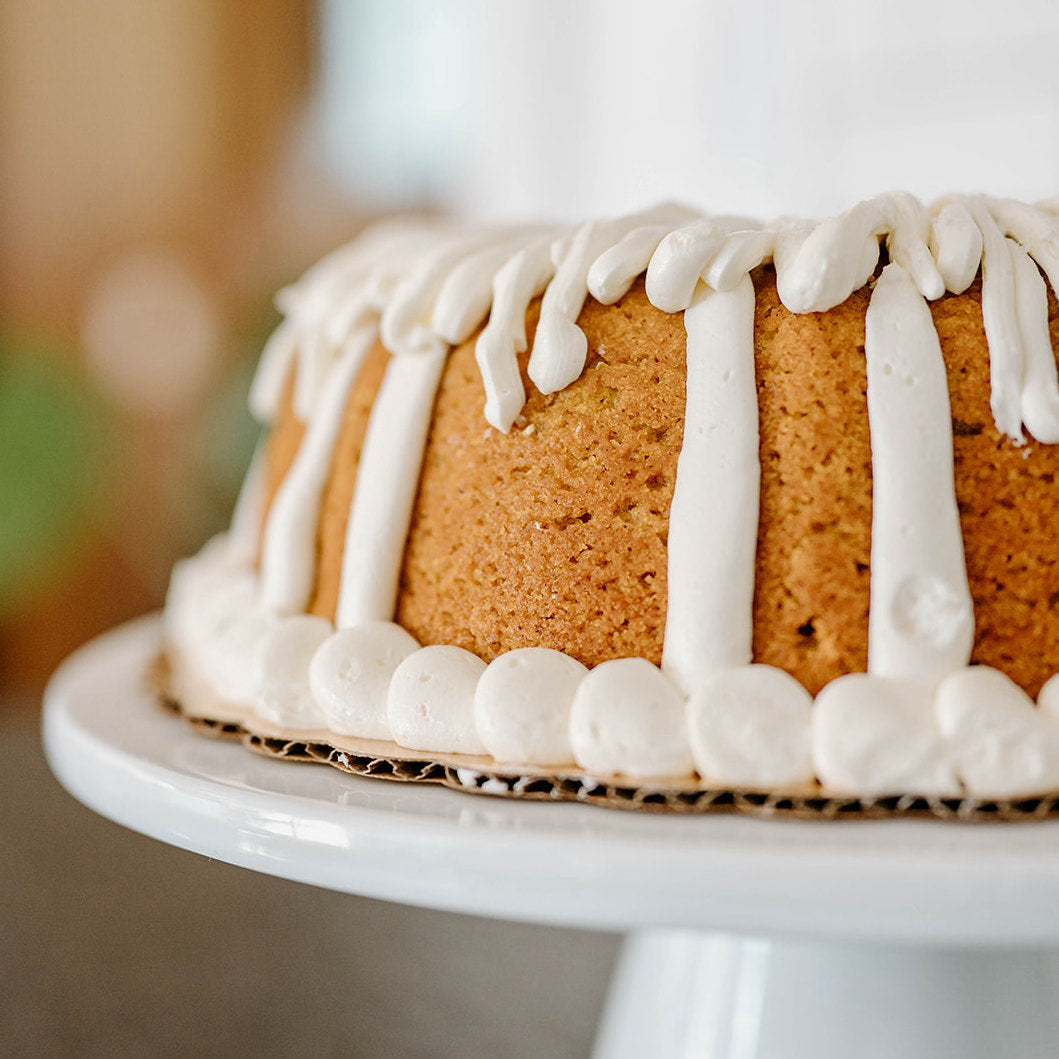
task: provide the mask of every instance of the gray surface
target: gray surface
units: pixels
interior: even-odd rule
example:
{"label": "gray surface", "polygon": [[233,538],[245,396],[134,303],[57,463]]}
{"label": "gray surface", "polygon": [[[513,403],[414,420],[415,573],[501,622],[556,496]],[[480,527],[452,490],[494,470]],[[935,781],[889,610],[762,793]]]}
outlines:
{"label": "gray surface", "polygon": [[231,1055],[477,1056],[586,1056],[619,942],[615,936],[511,924],[406,908],[314,889],[214,862],[127,831],[84,809],[57,786],[43,761],[35,717],[26,710],[0,712],[5,767],[0,772],[0,799],[6,818],[0,837],[0,1051],[26,1056]]}

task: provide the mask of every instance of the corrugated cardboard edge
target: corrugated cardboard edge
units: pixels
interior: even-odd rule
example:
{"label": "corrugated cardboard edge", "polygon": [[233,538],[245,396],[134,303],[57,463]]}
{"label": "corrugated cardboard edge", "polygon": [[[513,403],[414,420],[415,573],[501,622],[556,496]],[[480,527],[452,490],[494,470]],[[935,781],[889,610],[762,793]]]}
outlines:
{"label": "corrugated cardboard edge", "polygon": [[916,818],[982,823],[1041,821],[1059,816],[1059,791],[1021,799],[988,799],[907,795],[878,797],[852,797],[817,788],[787,791],[761,791],[699,786],[694,780],[630,784],[617,777],[590,777],[582,773],[506,767],[488,758],[451,754],[423,755],[388,742],[353,739],[322,731],[295,732],[270,728],[249,712],[221,703],[185,673],[178,674],[162,654],[153,661],[147,679],[162,704],[185,719],[199,733],[215,738],[235,740],[266,757],[325,764],[354,775],[404,782],[432,783],[465,792],[537,801],[568,802],[644,812],[692,814],[735,813],[761,817],[823,821]]}

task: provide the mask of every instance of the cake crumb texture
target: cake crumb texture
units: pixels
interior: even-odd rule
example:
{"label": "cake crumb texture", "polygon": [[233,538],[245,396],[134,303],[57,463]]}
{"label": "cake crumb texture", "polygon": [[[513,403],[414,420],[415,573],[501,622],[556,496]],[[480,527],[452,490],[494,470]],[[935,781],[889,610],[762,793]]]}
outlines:
{"label": "cake crumb texture", "polygon": [[753,660],[789,671],[815,695],[827,682],[844,673],[865,670],[867,661],[872,470],[867,412],[864,319],[870,292],[863,288],[838,307],[825,313],[793,314],[782,305],[777,294],[774,271],[770,268],[756,272],[755,352],[760,414],[761,495],[754,604]]}
{"label": "cake crumb texture", "polygon": [[[648,303],[641,280],[612,308],[587,300],[578,321],[588,340],[588,360],[582,377],[563,391],[543,396],[526,378],[527,353],[519,358],[528,401],[508,436],[486,425],[484,397],[472,340],[454,350],[441,384],[405,557],[397,619],[422,643],[454,643],[489,660],[512,648],[538,645],[557,649],[589,665],[619,656],[641,656],[660,663],[666,606],[666,534],[683,428],[685,335],[681,314],[666,314]],[[531,346],[539,306],[535,306],[528,321]]]}
{"label": "cake crumb texture", "polygon": [[[683,431],[686,341],[682,313],[666,314],[649,304],[641,280],[613,307],[587,299],[578,321],[588,340],[587,368],[577,381],[557,394],[541,395],[527,378],[528,352],[518,357],[528,402],[509,435],[487,425],[473,337],[453,351],[443,374],[404,558],[396,617],[422,644],[455,643],[488,661],[515,647],[546,646],[591,665],[626,655],[661,661],[667,594],[666,534]],[[755,354],[760,412],[761,500],[754,602],[754,659],[789,671],[813,693],[838,676],[867,668],[872,476],[864,352],[864,317],[871,296],[867,286],[827,313],[792,314],[780,303],[771,266],[756,270]],[[1059,446],[1014,442],[997,432],[990,408],[989,356],[977,282],[966,292],[930,303],[950,380],[957,496],[977,625],[972,661],[1000,668],[1033,696],[1059,666],[1059,546],[1055,529]],[[310,612],[333,618],[338,596],[345,531],[361,447],[388,357],[380,345],[367,358],[353,389],[324,496],[317,540],[318,562]],[[270,504],[305,433],[292,408],[290,380],[267,448],[266,497]],[[1053,347],[1059,340],[1059,305],[1048,291]],[[527,315],[531,348],[540,302]]]}
{"label": "cake crumb texture", "polygon": [[[964,295],[945,297],[930,305],[946,362],[952,408],[957,495],[971,593],[975,605],[976,629],[972,661],[1001,669],[1034,697],[1059,664],[1059,446],[1040,444],[1031,438],[1021,447],[997,430],[991,413],[989,355],[982,317],[979,280]],[[1053,350],[1059,341],[1059,306],[1049,287],[1049,321]]]}

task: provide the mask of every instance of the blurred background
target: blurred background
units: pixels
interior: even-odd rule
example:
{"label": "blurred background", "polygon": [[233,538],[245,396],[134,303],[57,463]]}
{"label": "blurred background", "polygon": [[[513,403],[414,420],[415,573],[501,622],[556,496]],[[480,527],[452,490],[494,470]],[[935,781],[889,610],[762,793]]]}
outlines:
{"label": "blurred background", "polygon": [[904,186],[925,197],[970,188],[1035,199],[1059,189],[1059,9],[1042,0],[1007,3],[1001,20],[988,5],[908,0],[873,6],[826,0],[800,5],[654,0],[648,12],[638,0],[442,0],[153,0],[7,0],[0,9],[0,681],[35,698],[45,677],[73,646],[116,621],[159,605],[172,562],[224,524],[256,434],[243,405],[253,361],[275,319],[273,292],[379,214],[405,209],[452,211],[487,218],[577,218],[621,212],[673,197],[722,213],[822,215],[881,190]]}
{"label": "blurred background", "polygon": [[[298,1051],[268,1019],[274,991],[305,1004],[301,1041],[312,1034],[320,993],[305,989],[302,972],[358,983],[384,1016],[367,1020],[363,1047],[348,1037],[313,1037],[336,1054],[580,1054],[587,1046],[617,941],[387,908],[261,879],[124,834],[71,803],[47,778],[35,732],[42,684],[73,647],[121,620],[159,607],[174,559],[195,549],[226,522],[257,428],[245,412],[245,392],[263,338],[276,321],[271,296],[375,217],[400,209],[452,211],[486,218],[575,218],[636,209],[666,197],[720,212],[821,215],[893,186],[929,197],[948,190],[980,189],[1032,199],[1059,193],[1059,8],[1045,0],[1012,0],[1002,8],[946,0],[742,5],[719,0],[5,0],[0,4],[0,717],[6,750],[2,791],[20,826],[0,832],[1,1038],[22,1054],[113,1054],[104,1043],[170,1042],[172,1054],[225,1054],[256,1017],[255,1046],[271,1055]],[[349,953],[394,951],[382,981],[414,979],[421,990],[442,990],[429,1018],[402,1024],[400,1041],[384,1037],[393,1009]],[[251,963],[272,967],[240,985],[236,1019],[223,1002],[232,967],[208,958],[195,1009],[159,998],[184,995],[205,953],[239,953],[235,971]],[[467,975],[444,992],[436,945],[465,943]],[[489,964],[553,969],[528,1002],[514,974],[504,986]],[[245,940],[285,916],[288,956],[274,949],[265,957]],[[350,932],[329,965],[313,932],[341,920]],[[58,982],[57,994],[33,992],[25,968]],[[454,1026],[490,1024],[487,1051]],[[60,1033],[43,1003],[80,1013]],[[150,1010],[165,1018],[165,1033],[143,1036]],[[186,921],[179,946],[169,916],[180,903]],[[549,1030],[529,1033],[548,1010]]]}

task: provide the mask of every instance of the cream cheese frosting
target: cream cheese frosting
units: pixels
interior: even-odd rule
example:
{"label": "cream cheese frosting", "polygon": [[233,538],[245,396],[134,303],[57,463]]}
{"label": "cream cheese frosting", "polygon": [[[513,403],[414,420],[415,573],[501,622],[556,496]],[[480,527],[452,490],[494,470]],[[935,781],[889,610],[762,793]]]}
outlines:
{"label": "cream cheese frosting", "polygon": [[929,685],[969,661],[973,642],[974,620],[954,485],[951,417],[944,360],[929,310],[909,274],[896,262],[885,267],[875,286],[866,315],[867,404],[873,457],[873,509],[868,656],[868,673],[921,680]]}
{"label": "cream cheese frosting", "polygon": [[337,631],[324,642],[311,660],[309,674],[312,692],[327,721],[325,726],[333,732],[380,740],[390,739],[391,734],[387,706],[390,684],[399,665],[420,647],[415,639],[397,624],[387,621],[368,621]]}
{"label": "cream cheese frosting", "polygon": [[749,276],[744,276],[738,287],[722,293],[700,284],[686,310],[687,348],[686,407],[682,447],[678,462],[667,543],[670,568],[684,574],[669,581],[662,670],[688,694],[701,678],[713,671],[751,662],[753,596],[760,479],[757,395],[753,346],[754,292]]}
{"label": "cream cheese frosting", "polygon": [[254,694],[251,703],[258,714],[273,723],[294,728],[316,728],[324,726],[324,717],[310,684],[309,671],[312,660],[332,630],[331,623],[323,618],[303,614],[289,617],[272,626],[257,647],[254,659]]}
{"label": "cream cheese frosting", "polygon": [[[1059,684],[1047,683],[1036,705],[1000,673],[968,665],[974,621],[952,480],[952,435],[944,366],[927,301],[967,288],[981,268],[994,422],[1013,441],[1059,442],[1059,382],[1048,329],[1046,284],[1059,281],[1059,219],[1052,205],[955,195],[928,206],[902,192],[876,197],[820,223],[707,216],[674,204],[577,228],[470,229],[437,222],[388,222],[328,257],[279,297],[286,317],[266,347],[250,398],[255,415],[272,419],[292,365],[296,363],[294,404],[307,426],[305,440],[266,520],[260,572],[252,565],[262,504],[260,455],[247,479],[231,532],[176,568],[167,603],[167,638],[224,700],[249,704],[271,723],[396,742],[425,752],[490,754],[499,761],[647,778],[699,775],[704,783],[772,789],[822,782],[827,789],[854,794],[904,793],[1006,797],[1059,787]],[[684,314],[688,365],[685,427],[670,518],[667,620],[661,670],[642,659],[620,659],[588,669],[560,653],[534,647],[502,655],[489,665],[455,647],[421,645],[392,621],[401,562],[437,388],[449,348],[475,333],[488,425],[508,432],[526,401],[516,355],[527,348],[525,313],[533,298],[544,295],[528,376],[546,394],[569,386],[584,370],[587,343],[576,322],[586,297],[613,304],[641,274],[655,307]],[[771,260],[781,302],[794,313],[821,312],[839,304],[875,277],[884,245],[889,262],[873,285],[866,326],[869,425],[874,473],[868,673],[841,677],[812,699],[790,676],[752,662],[751,625],[759,482],[751,269]],[[303,614],[311,588],[320,497],[348,391],[366,352],[379,339],[392,355],[369,421],[349,516],[336,625]]]}
{"label": "cream cheese frosting", "polygon": [[575,764],[569,733],[569,713],[576,690],[589,670],[578,661],[554,649],[537,647],[517,649],[503,654],[491,662],[482,674],[475,688],[474,711],[476,728],[486,750],[495,760],[545,766],[567,766]]}
{"label": "cream cheese frosting", "polygon": [[476,687],[486,668],[486,663],[470,652],[452,645],[432,645],[412,653],[397,666],[390,681],[387,698],[387,717],[391,735],[398,745],[414,750],[484,754],[486,750],[475,725],[474,704]]}

